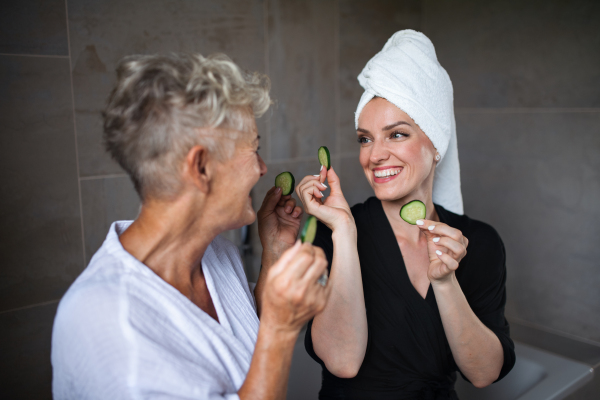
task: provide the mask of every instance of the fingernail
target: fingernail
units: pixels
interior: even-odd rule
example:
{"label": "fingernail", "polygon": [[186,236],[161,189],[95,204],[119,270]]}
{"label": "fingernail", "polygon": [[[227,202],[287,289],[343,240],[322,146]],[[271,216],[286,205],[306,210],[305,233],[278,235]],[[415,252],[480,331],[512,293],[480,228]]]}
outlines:
{"label": "fingernail", "polygon": [[440,238],[441,237],[435,237],[437,238],[433,238],[433,242],[435,242],[435,243],[439,242]]}
{"label": "fingernail", "polygon": [[275,192],[278,193],[282,190],[280,187],[277,187]]}
{"label": "fingernail", "polygon": [[436,254],[438,255],[442,255],[442,252],[438,250],[436,250]]}
{"label": "fingernail", "polygon": [[287,212],[291,212],[292,208],[288,206],[288,207],[285,208],[286,213]]}
{"label": "fingernail", "polygon": [[324,196],[322,192],[320,192],[321,196]]}
{"label": "fingernail", "polygon": [[320,171],[322,171],[323,167],[323,165],[321,165]]}
{"label": "fingernail", "polygon": [[417,219],[416,224],[420,226],[424,225],[424,221],[420,220],[418,220]]}
{"label": "fingernail", "polygon": [[323,183],[320,184],[326,188],[328,187]]}
{"label": "fingernail", "polygon": [[318,175],[312,175],[315,177],[320,177],[320,175],[316,174]]}
{"label": "fingernail", "polygon": [[432,231],[433,230],[435,226],[433,225],[432,225],[428,227],[428,230]]}

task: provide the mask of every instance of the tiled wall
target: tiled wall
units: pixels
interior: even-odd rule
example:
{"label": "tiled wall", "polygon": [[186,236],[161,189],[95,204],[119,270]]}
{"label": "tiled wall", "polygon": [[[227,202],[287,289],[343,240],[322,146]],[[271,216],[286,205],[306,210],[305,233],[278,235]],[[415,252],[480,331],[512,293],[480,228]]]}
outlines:
{"label": "tiled wall", "polygon": [[[261,152],[270,170],[253,191],[257,207],[277,172],[290,169],[297,177],[318,172],[315,149],[327,144],[351,205],[372,193],[358,164],[352,116],[361,91],[355,79],[366,62],[396,30],[410,28],[423,31],[434,41],[440,61],[453,79],[466,213],[493,224],[504,238],[508,254],[508,315],[522,321],[600,343],[600,246],[600,173],[600,9],[596,1],[553,1],[313,0],[221,0],[217,1],[107,0],[102,2],[78,0],[21,0],[2,5],[0,20],[0,220],[2,231],[0,246],[0,398],[50,398],[51,369],[49,361],[51,324],[59,299],[99,247],[112,220],[136,217],[140,204],[126,175],[102,150],[100,112],[114,79],[114,69],[119,58],[131,53],[224,52],[245,68],[267,72],[271,76],[276,107],[258,122],[263,140]],[[259,264],[260,246],[253,226],[254,257],[247,262],[249,279],[255,280]]]}

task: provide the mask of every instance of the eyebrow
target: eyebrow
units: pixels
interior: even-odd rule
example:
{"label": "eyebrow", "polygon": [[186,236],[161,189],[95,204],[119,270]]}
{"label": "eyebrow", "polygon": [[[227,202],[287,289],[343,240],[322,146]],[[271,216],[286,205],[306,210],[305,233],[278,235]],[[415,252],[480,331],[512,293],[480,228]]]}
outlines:
{"label": "eyebrow", "polygon": [[[400,125],[404,125],[411,126],[410,124],[404,121],[399,121],[392,124],[386,126],[382,128],[382,131],[386,131],[391,129],[395,127]],[[367,130],[359,127],[357,130],[358,132],[367,133],[371,133]]]}

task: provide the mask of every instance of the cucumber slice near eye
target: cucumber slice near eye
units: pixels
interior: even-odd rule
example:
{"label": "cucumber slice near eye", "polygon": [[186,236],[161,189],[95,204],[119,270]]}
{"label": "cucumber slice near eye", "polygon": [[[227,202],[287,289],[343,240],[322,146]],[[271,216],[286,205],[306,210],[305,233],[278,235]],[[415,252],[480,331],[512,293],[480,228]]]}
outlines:
{"label": "cucumber slice near eye", "polygon": [[400,215],[403,220],[410,224],[415,225],[417,220],[426,218],[426,207],[424,203],[418,200],[413,200],[402,207],[400,211]]}
{"label": "cucumber slice near eye", "polygon": [[301,233],[301,240],[303,243],[307,242],[312,244],[315,238],[317,229],[317,219],[313,216],[309,216],[305,223]]}
{"label": "cucumber slice near eye", "polygon": [[292,173],[287,171],[283,172],[276,176],[275,181],[275,186],[282,188],[282,195],[286,196],[292,193],[295,187],[295,179]]}
{"label": "cucumber slice near eye", "polygon": [[320,164],[324,166],[328,171],[331,167],[330,153],[327,147],[323,146],[318,149],[318,157]]}

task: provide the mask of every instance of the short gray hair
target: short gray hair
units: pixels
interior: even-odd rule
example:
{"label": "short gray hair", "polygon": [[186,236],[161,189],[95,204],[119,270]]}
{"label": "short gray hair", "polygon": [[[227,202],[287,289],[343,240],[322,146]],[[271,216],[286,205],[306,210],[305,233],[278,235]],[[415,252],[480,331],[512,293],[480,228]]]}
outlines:
{"label": "short gray hair", "polygon": [[266,74],[244,72],[227,56],[220,54],[204,57],[198,54],[175,54],[167,56],[149,55],[129,56],[120,61],[117,70],[117,83],[110,95],[104,113],[104,141],[106,149],[111,155],[130,176],[139,195],[144,200],[149,196],[160,198],[174,196],[179,192],[181,166],[186,154],[194,145],[202,145],[221,160],[231,157],[240,131],[247,130],[252,113],[257,117],[265,113],[271,104],[269,95],[270,83]]}

